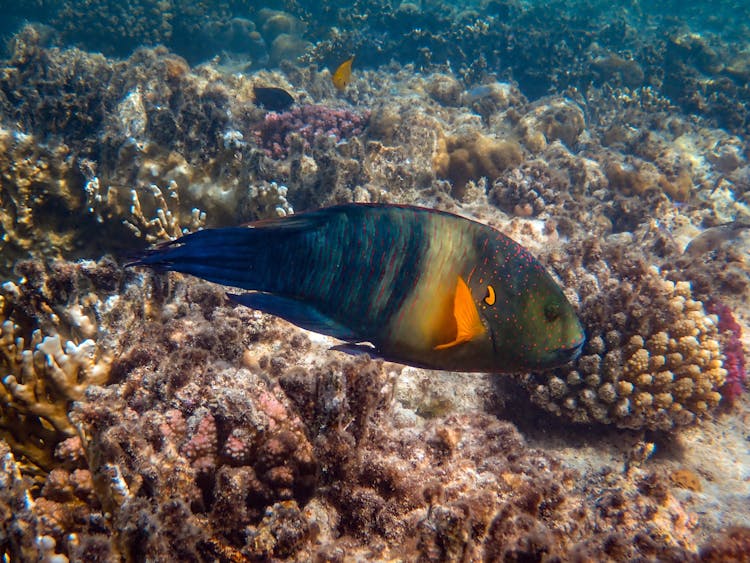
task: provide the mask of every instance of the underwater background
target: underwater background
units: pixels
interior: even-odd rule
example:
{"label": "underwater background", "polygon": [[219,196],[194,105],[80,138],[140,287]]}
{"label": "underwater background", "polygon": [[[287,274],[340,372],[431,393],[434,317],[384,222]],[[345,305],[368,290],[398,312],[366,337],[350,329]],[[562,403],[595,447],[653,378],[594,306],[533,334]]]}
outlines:
{"label": "underwater background", "polygon": [[[750,147],[750,5],[746,2],[532,2],[488,0],[474,2],[78,0],[0,0],[0,38],[0,552],[11,561],[750,561],[750,404],[746,390],[750,283]],[[531,251],[557,280],[580,317],[588,339],[578,360],[558,369],[501,375],[456,373],[421,369],[329,350],[337,341],[227,300],[223,287],[178,274],[156,274],[122,266],[143,249],[196,230],[273,218],[344,202],[413,204],[448,211],[494,226]]]}

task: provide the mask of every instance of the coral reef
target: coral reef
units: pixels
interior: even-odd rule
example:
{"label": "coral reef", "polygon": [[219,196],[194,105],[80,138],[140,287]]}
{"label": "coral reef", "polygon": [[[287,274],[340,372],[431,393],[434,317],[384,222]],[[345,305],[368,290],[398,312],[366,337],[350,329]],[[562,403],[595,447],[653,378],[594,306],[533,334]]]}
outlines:
{"label": "coral reef", "polygon": [[[644,262],[638,251],[629,249],[630,241],[617,242],[588,241],[584,244],[575,267],[566,266],[564,275],[578,288],[580,316],[587,332],[587,343],[581,356],[572,366],[545,374],[522,376],[523,385],[531,392],[533,401],[550,411],[578,422],[614,423],[620,427],[669,429],[694,422],[719,404],[727,374],[722,355],[718,319],[706,312],[702,302],[694,300],[689,283],[668,281]],[[569,246],[568,253],[577,256]]]}
{"label": "coral reef", "polygon": [[461,199],[465,192],[466,184],[470,181],[477,181],[484,177],[492,183],[506,169],[519,164],[524,158],[519,144],[512,140],[498,140],[476,133],[466,137],[440,137],[433,163],[437,176],[451,180],[454,188],[453,193],[457,199]]}
{"label": "coral reef", "polygon": [[303,105],[281,113],[270,112],[266,114],[263,123],[254,133],[259,146],[264,149],[269,156],[275,159],[282,159],[287,157],[294,142],[290,137],[292,134],[299,136],[301,145],[297,150],[301,152],[309,151],[316,141],[323,138],[330,138],[336,143],[362,133],[367,125],[369,113],[360,114],[344,109],[337,109],[314,105]]}
{"label": "coral reef", "polygon": [[[3,284],[0,296],[0,368],[2,375],[0,390],[0,432],[19,460],[48,472],[55,464],[54,453],[60,442],[78,435],[68,416],[72,403],[82,399],[88,386],[108,382],[120,324],[128,316],[117,310],[124,279],[122,274],[111,260],[104,259],[98,263],[71,264],[59,262],[48,265],[31,261],[18,263],[16,270],[21,277],[17,283],[9,281]],[[105,324],[106,319],[119,321]]]}
{"label": "coral reef", "polygon": [[[584,477],[550,454],[529,447],[513,425],[484,413],[440,415],[426,422],[407,416],[393,399],[399,368],[366,358],[321,360],[320,351],[297,329],[224,302],[214,288],[200,281],[178,286],[151,319],[140,323],[111,368],[116,381],[105,388],[91,387],[72,417],[82,433],[90,468],[51,472],[40,494],[15,515],[13,523],[35,533],[22,535],[9,528],[0,543],[7,552],[29,556],[42,552],[76,558],[150,557],[227,558],[231,560],[372,558],[405,557],[424,560],[531,558],[544,554],[565,559],[580,556],[626,559],[640,556],[692,560],[697,547],[693,518],[670,491],[667,478],[634,464],[626,473],[610,471]],[[28,488],[6,449],[0,507],[7,511]],[[57,451],[62,458],[78,450],[73,445]],[[279,349],[281,337],[293,342]]]}
{"label": "coral reef", "polygon": [[[0,79],[0,450],[0,553],[8,560],[321,560],[742,560],[747,542],[745,480],[747,397],[744,393],[750,271],[743,227],[729,241],[700,246],[697,236],[723,225],[748,223],[747,54],[728,38],[740,30],[721,9],[708,20],[704,7],[671,2],[621,9],[590,2],[527,4],[494,0],[476,5],[359,2],[346,11],[330,1],[304,7],[291,1],[271,10],[239,0],[199,3],[24,0],[9,7],[1,31],[30,13],[55,28],[26,24],[9,39]],[[343,201],[413,203],[460,213],[498,227],[542,258],[577,305],[589,337],[577,362],[549,373],[518,374],[513,380],[426,371],[329,351],[330,339],[302,332],[277,319],[228,303],[221,288],[179,276],[154,276],[122,269],[110,258],[198,229],[272,217]],[[257,86],[280,86],[299,104],[282,113],[267,112],[252,94]],[[352,82],[338,93],[328,69],[356,54]],[[742,22],[748,7],[738,6],[732,18]],[[731,481],[733,501],[718,489]]]}

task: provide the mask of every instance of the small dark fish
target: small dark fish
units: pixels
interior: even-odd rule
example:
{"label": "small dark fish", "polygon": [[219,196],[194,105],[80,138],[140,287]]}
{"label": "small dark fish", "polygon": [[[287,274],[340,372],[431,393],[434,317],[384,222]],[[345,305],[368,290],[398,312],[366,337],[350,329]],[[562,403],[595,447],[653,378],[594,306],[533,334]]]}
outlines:
{"label": "small dark fish", "polygon": [[712,251],[720,247],[725,242],[735,239],[743,229],[750,229],[750,224],[738,221],[734,221],[707,229],[691,240],[685,249],[684,254],[689,256],[696,257]]}
{"label": "small dark fish", "polygon": [[283,111],[290,107],[295,101],[293,97],[284,89],[276,87],[269,87],[255,86],[253,90],[256,104],[272,111]]}
{"label": "small dark fish", "polygon": [[191,274],[214,282],[249,290],[248,294],[228,295],[235,302],[276,315],[304,328],[344,340],[348,344],[338,349],[370,352],[396,362],[437,369],[464,371],[502,372],[558,366],[578,357],[584,342],[584,332],[574,310],[555,281],[531,254],[505,235],[485,225],[448,213],[410,206],[349,204],[240,227],[202,230],[148,251],[133,264]]}

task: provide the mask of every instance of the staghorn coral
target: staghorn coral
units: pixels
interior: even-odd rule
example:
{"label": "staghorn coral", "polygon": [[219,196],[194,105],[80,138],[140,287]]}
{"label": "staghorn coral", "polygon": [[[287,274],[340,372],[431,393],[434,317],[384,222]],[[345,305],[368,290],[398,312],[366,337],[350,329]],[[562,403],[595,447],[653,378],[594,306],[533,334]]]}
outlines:
{"label": "staghorn coral", "polygon": [[533,401],[551,412],[578,422],[598,422],[630,428],[656,428],[664,430],[691,423],[705,416],[718,405],[722,397],[720,391],[726,379],[717,318],[707,313],[702,303],[693,299],[689,282],[671,282],[661,276],[656,268],[647,266],[636,250],[629,249],[627,238],[620,242],[584,242],[579,264],[564,273],[570,284],[577,288],[580,300],[579,313],[587,333],[587,343],[580,358],[566,368],[554,370],[548,374],[531,374],[521,377],[522,384],[531,392]]}

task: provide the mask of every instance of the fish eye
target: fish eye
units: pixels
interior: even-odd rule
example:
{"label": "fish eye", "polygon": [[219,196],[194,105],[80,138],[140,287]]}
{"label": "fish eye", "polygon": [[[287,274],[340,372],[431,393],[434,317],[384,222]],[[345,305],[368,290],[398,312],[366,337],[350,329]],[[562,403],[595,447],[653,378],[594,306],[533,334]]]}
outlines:
{"label": "fish eye", "polygon": [[486,304],[491,306],[495,304],[496,297],[494,289],[491,285],[487,285],[487,293],[485,297],[484,296],[484,301]]}
{"label": "fish eye", "polygon": [[550,322],[554,321],[560,317],[560,306],[556,303],[547,303],[544,308],[544,313],[546,320]]}

